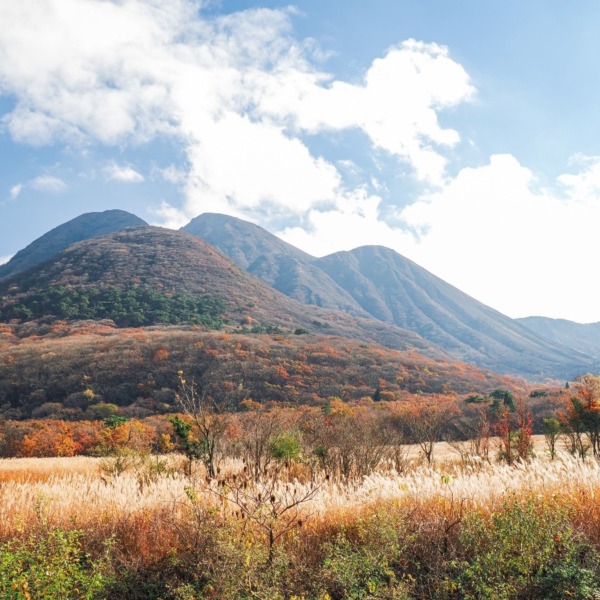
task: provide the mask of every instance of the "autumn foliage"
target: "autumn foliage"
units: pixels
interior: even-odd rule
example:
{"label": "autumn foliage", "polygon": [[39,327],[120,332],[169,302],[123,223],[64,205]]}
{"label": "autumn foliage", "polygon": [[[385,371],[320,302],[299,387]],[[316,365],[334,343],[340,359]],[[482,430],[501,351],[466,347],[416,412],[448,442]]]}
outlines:
{"label": "autumn foliage", "polygon": [[436,361],[412,351],[399,351],[329,336],[305,335],[212,333],[193,328],[116,329],[110,324],[83,322],[73,325],[61,321],[46,325],[6,325],[0,331],[0,415],[7,419],[48,418],[63,420],[94,420],[104,418],[114,405],[123,416],[140,418],[154,414],[168,414],[177,410],[178,371],[182,370],[215,397],[227,396],[228,403],[235,408],[247,400],[293,405],[320,405],[332,396],[347,402],[368,398],[378,401],[405,401],[425,395],[453,396],[479,392],[485,394],[496,388],[507,387],[525,394],[528,386],[520,380],[497,375],[463,363]]}

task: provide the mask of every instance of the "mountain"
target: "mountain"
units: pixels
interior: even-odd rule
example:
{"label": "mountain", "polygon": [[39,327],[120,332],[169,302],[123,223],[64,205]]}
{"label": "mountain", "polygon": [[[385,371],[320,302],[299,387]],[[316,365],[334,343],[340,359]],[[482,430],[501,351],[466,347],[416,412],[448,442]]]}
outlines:
{"label": "mountain", "polygon": [[516,319],[520,323],[539,335],[545,337],[553,343],[568,347],[577,352],[582,352],[596,359],[600,359],[600,323],[596,323],[582,324],[563,319],[555,319],[536,316]]}
{"label": "mountain", "polygon": [[71,244],[127,228],[146,225],[145,221],[134,215],[122,210],[115,209],[102,212],[94,212],[81,215],[53,229],[36,240],[20,251],[5,265],[0,266],[0,280],[42,263],[51,258]]}
{"label": "mountain", "polygon": [[320,259],[318,264],[339,284],[346,289],[361,306],[375,318],[413,331],[465,361],[507,372],[543,375],[550,377],[568,373],[577,374],[589,361],[587,356],[550,342],[516,321],[481,303],[392,250],[376,246],[366,246],[347,252],[339,252]]}
{"label": "mountain", "polygon": [[371,317],[349,294],[318,267],[315,258],[278,238],[260,227],[237,218],[215,213],[205,213],[194,219],[181,230],[204,240],[218,249],[245,270],[286,295],[303,303],[342,311],[366,318]]}
{"label": "mountain", "polygon": [[251,272],[280,291],[307,303],[314,303],[302,290],[308,279],[279,277],[281,273],[288,273],[291,262],[306,274],[310,266],[310,284],[320,299],[329,305],[354,314],[367,314],[378,321],[413,331],[429,341],[443,348],[455,357],[493,370],[519,374],[530,377],[571,377],[592,368],[591,360],[584,354],[551,342],[512,319],[484,305],[390,249],[373,246],[358,248],[349,252],[339,252],[323,258],[315,258],[282,241],[258,226],[223,215],[206,214],[196,218],[184,230],[203,238]]}
{"label": "mountain", "polygon": [[[166,311],[171,310],[164,300],[174,294],[186,294],[185,298],[209,296],[224,302],[223,318],[233,327],[245,326],[260,330],[280,328],[290,331],[314,331],[373,342],[399,349],[417,349],[435,356],[442,356],[443,352],[414,333],[376,321],[352,316],[346,313],[308,306],[287,297],[246,272],[207,243],[187,233],[148,226],[124,230],[73,244],[46,262],[0,281],[0,314],[13,314],[19,309],[24,316],[49,304],[77,317],[90,301],[89,294],[106,290],[100,301],[124,306],[142,302],[148,305],[160,304]],[[135,290],[152,290],[152,297],[131,296]],[[66,294],[65,298],[48,296],[53,290]]]}
{"label": "mountain", "polygon": [[[374,246],[365,247],[320,258],[310,256],[255,225],[225,215],[203,214],[179,232],[147,226],[135,227],[144,221],[121,210],[86,214],[55,229],[29,245],[0,270],[0,319],[34,320],[45,313],[70,320],[109,318],[121,326],[191,322],[213,327],[224,318],[230,331],[309,331],[378,343],[397,349],[416,349],[433,357],[449,356],[500,372],[512,373],[538,379],[544,377],[567,379],[595,368],[597,353],[579,351],[574,337],[569,348],[478,302],[390,249]],[[110,314],[103,309],[110,305],[119,309]],[[201,312],[203,317],[197,320],[189,316]],[[105,229],[116,231],[103,235]]]}

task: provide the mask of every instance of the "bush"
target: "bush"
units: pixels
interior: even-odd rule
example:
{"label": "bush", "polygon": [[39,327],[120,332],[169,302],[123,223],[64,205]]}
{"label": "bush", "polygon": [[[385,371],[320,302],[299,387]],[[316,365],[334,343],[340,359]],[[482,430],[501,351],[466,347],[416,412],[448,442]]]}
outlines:
{"label": "bush", "polygon": [[273,458],[283,461],[293,461],[299,459],[301,451],[301,440],[299,434],[293,431],[282,432],[271,440],[270,449]]}
{"label": "bush", "polygon": [[505,505],[501,512],[493,516],[490,522],[477,513],[472,513],[465,519],[460,535],[460,543],[464,558],[451,564],[457,573],[453,581],[449,582],[447,589],[453,591],[453,596],[473,600],[550,599],[576,598],[580,599],[593,598],[600,592],[599,584],[598,557],[589,545],[585,546],[572,531],[565,514],[556,508],[538,507],[531,501],[523,505],[515,501]]}
{"label": "bush", "polygon": [[54,600],[58,598],[81,599],[94,599],[111,579],[108,568],[110,544],[107,548],[106,554],[101,560],[93,560],[82,548],[80,531],[65,531],[57,529],[32,535],[24,540],[13,540],[0,545],[0,599],[25,600],[34,598],[38,600]]}
{"label": "bush", "polygon": [[346,538],[342,535],[326,545],[327,554],[323,564],[321,579],[326,589],[325,598],[342,598],[350,600],[374,599],[399,600],[409,598],[403,584],[396,579],[396,574],[389,561],[387,554],[367,545],[352,546]]}

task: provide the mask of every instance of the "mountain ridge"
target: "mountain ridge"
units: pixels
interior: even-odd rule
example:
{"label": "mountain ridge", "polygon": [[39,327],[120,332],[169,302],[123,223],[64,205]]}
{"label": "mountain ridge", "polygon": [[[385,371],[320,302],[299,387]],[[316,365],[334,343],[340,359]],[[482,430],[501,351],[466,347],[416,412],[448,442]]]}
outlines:
{"label": "mountain ridge", "polygon": [[578,352],[583,352],[600,361],[600,322],[583,324],[565,319],[556,319],[538,316],[531,316],[515,319],[520,323],[538,335],[545,337],[552,342],[557,343],[572,349]]}
{"label": "mountain ridge", "polygon": [[[569,376],[592,368],[592,363],[586,355],[546,339],[520,323],[477,301],[393,250],[380,246],[366,246],[317,258],[303,253],[295,254],[292,246],[262,228],[233,217],[207,213],[197,217],[183,229],[195,235],[204,235],[206,240],[257,276],[286,294],[308,303],[310,299],[300,293],[297,287],[287,288],[277,280],[254,266],[261,260],[280,269],[285,257],[292,255],[304,265],[310,265],[312,280],[328,282],[328,304],[354,314],[366,314],[379,321],[411,330],[460,359],[488,368],[537,377]],[[217,221],[219,227],[205,225]],[[248,248],[252,249],[252,255],[245,254]]]}
{"label": "mountain ridge", "polygon": [[322,271],[317,264],[317,259],[271,234],[259,226],[234,217],[213,213],[204,213],[194,219],[180,230],[199,237],[215,247],[241,267],[284,294],[306,304],[343,311],[361,317],[370,318],[369,312],[364,311],[348,293],[329,277],[324,277]]}
{"label": "mountain ridge", "polygon": [[414,348],[433,356],[441,356],[445,353],[414,333],[337,311],[307,306],[278,292],[242,269],[206,242],[188,233],[148,226],[119,231],[73,244],[44,263],[0,281],[0,298],[6,303],[17,302],[40,289],[60,286],[85,288],[114,286],[123,288],[139,286],[171,292],[181,292],[197,296],[208,294],[227,301],[226,317],[229,321],[240,326],[256,323],[294,330],[324,329],[328,334],[380,343],[393,348],[404,349]]}
{"label": "mountain ridge", "polygon": [[[484,368],[534,378],[571,378],[595,367],[597,360],[547,337],[481,303],[391,249],[380,246],[365,246],[319,258],[310,256],[258,226],[230,216],[211,213],[200,215],[179,231],[148,226],[134,215],[119,210],[102,213],[87,213],[47,233],[18,254],[35,263],[27,269],[17,261],[17,271],[0,279],[0,301],[13,303],[44,286],[90,287],[94,284],[132,289],[139,285],[160,291],[198,295],[213,294],[227,300],[227,319],[233,324],[247,329],[257,323],[306,332],[313,330],[401,349],[413,348],[430,355],[470,362]],[[98,236],[103,227],[118,229]],[[69,244],[70,236],[85,238]],[[31,248],[41,247],[44,252],[31,252]]]}

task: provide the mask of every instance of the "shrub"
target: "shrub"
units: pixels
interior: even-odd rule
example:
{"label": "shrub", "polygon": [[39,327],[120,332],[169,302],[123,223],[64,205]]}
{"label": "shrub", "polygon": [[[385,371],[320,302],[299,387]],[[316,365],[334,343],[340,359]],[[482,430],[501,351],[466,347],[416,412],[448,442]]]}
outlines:
{"label": "shrub", "polygon": [[270,449],[272,455],[275,459],[283,461],[293,461],[299,459],[301,451],[301,440],[299,434],[293,431],[281,433],[271,440]]}
{"label": "shrub", "polygon": [[96,597],[110,580],[108,567],[110,550],[108,545],[105,556],[98,560],[94,560],[83,550],[81,540],[82,533],[76,530],[68,531],[56,529],[32,535],[24,540],[13,540],[0,545],[0,599],[19,599],[54,600],[58,598],[81,599],[90,599]]}
{"label": "shrub", "polygon": [[452,564],[457,574],[447,587],[457,597],[475,600],[491,599],[498,600],[537,598],[548,600],[566,598],[592,598],[599,592],[598,558],[589,545],[585,546],[573,532],[564,513],[555,507],[538,507],[531,501],[524,504],[514,501],[505,505],[502,511],[492,516],[490,522],[477,512],[470,513],[465,519],[459,536],[464,558]]}
{"label": "shrub", "polygon": [[353,547],[344,536],[340,535],[333,542],[325,544],[326,554],[321,575],[325,590],[325,598],[342,598],[350,600],[375,599],[401,600],[409,597],[403,584],[397,580],[395,572],[390,562],[388,554],[370,546],[361,544]]}

